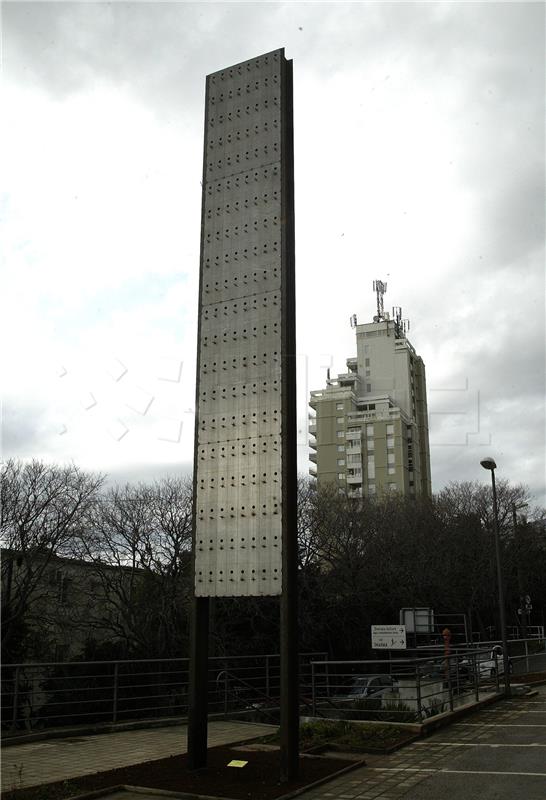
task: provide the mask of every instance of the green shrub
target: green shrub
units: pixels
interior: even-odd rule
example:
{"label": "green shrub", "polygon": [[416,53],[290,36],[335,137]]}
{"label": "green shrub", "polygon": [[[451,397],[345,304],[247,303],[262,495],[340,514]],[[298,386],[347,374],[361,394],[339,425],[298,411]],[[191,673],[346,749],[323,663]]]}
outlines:
{"label": "green shrub", "polygon": [[404,722],[414,722],[417,717],[417,713],[408,705],[399,701],[386,701],[383,705],[379,717],[382,721]]}

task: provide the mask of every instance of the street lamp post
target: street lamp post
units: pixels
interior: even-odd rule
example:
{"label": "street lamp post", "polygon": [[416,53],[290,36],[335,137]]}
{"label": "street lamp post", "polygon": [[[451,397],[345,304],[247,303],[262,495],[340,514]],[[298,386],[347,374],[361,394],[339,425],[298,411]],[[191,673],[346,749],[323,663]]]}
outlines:
{"label": "street lamp post", "polygon": [[498,599],[500,615],[501,635],[503,650],[504,683],[505,689],[505,696],[510,696],[511,692],[510,685],[509,662],[505,613],[501,559],[497,498],[495,476],[496,463],[493,458],[487,457],[480,461],[480,465],[491,472],[493,501],[494,531],[497,575],[498,591]]}

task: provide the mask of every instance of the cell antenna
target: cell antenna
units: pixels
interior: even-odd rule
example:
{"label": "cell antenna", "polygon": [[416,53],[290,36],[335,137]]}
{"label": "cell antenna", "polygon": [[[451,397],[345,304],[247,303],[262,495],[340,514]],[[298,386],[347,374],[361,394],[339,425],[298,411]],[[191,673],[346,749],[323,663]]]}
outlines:
{"label": "cell antenna", "polygon": [[385,317],[383,297],[387,290],[387,283],[380,280],[374,280],[373,283],[373,289],[376,293],[377,297],[377,315],[373,319],[374,322],[380,322],[385,321],[386,317]]}
{"label": "cell antenna", "polygon": [[350,322],[351,328],[356,328],[357,324],[357,316],[356,314],[352,314],[350,318]]}
{"label": "cell antenna", "polygon": [[404,338],[406,335],[408,329],[409,331],[410,324],[409,319],[402,319],[402,307],[393,307],[392,312],[394,320],[395,336],[397,338]]}

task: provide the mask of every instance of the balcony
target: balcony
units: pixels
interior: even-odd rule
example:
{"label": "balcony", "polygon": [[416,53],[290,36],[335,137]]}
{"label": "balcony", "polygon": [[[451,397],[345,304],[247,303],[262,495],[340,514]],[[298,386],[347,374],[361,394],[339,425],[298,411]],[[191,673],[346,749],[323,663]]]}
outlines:
{"label": "balcony", "polygon": [[362,474],[356,475],[351,475],[347,474],[347,484],[354,486],[359,485],[357,486],[361,486],[362,482]]}
{"label": "balcony", "polygon": [[309,475],[312,477],[316,478],[317,476],[317,469],[314,467],[309,467]]}
{"label": "balcony", "polygon": [[317,462],[317,456],[316,452],[311,452],[309,456],[309,460],[313,463],[316,464]]}
{"label": "balcony", "polygon": [[316,440],[309,439],[308,442],[308,446],[312,449],[316,450],[317,449],[317,445]]}

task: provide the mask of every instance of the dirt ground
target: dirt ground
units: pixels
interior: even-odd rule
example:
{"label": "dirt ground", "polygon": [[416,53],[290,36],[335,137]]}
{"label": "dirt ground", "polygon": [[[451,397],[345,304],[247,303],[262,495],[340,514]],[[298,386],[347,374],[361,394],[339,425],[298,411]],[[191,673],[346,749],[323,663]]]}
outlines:
{"label": "dirt ground", "polygon": [[[196,772],[188,772],[186,754],[84,776],[76,779],[3,793],[3,800],[59,800],[103,788],[116,786],[121,784],[150,788],[192,793],[236,800],[272,800],[341,770],[354,762],[341,759],[306,755],[300,756],[300,767],[298,780],[280,784],[280,762],[278,750],[245,749],[224,746],[209,749],[207,768]],[[249,762],[243,767],[227,767],[228,763],[233,760]]]}

